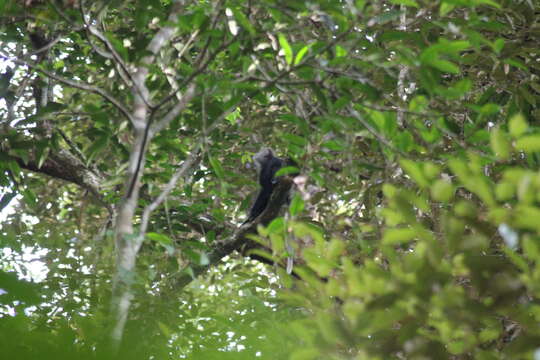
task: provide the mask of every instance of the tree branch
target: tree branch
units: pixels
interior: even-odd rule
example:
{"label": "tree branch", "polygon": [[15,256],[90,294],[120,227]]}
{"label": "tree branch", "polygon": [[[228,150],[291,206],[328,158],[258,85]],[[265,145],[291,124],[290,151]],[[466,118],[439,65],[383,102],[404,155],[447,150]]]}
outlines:
{"label": "tree branch", "polygon": [[[111,310],[114,317],[114,322],[110,333],[114,350],[117,351],[121,342],[133,294],[131,284],[131,277],[133,273],[138,252],[140,248],[141,238],[134,234],[133,222],[137,207],[140,187],[139,181],[144,167],[146,145],[151,138],[150,130],[152,117],[147,115],[150,109],[149,94],[146,84],[150,66],[154,61],[161,48],[168,43],[176,31],[176,26],[163,26],[154,36],[146,48],[151,54],[143,57],[140,64],[132,76],[133,86],[133,112],[130,118],[135,130],[135,138],[128,165],[126,181],[124,185],[124,194],[116,220],[115,236],[116,254],[116,271],[114,276],[111,303]],[[178,23],[178,16],[183,8],[184,1],[174,0],[168,18],[168,22],[174,25]],[[186,101],[175,107],[179,111],[183,110],[188,102]],[[185,100],[191,100],[189,96],[184,96]]]}
{"label": "tree branch", "polygon": [[[206,265],[192,264],[190,266],[195,277],[202,274],[212,267],[218,264],[222,258],[230,254],[235,251],[240,251],[244,253],[248,250],[261,245],[259,245],[249,238],[249,235],[256,233],[258,224],[267,225],[278,216],[283,205],[287,203],[290,190],[294,183],[291,177],[282,177],[277,185],[274,189],[272,195],[266,208],[261,215],[252,222],[246,224],[238,228],[236,232],[230,238],[219,242],[215,242],[208,256],[210,262]],[[175,282],[176,288],[182,288],[195,279],[188,273],[183,273]]]}
{"label": "tree branch", "polygon": [[95,86],[80,82],[68,79],[43,69],[42,69],[37,65],[17,58],[13,58],[6,55],[7,54],[2,53],[2,57],[9,61],[12,61],[17,64],[21,65],[26,66],[39,72],[50,78],[51,78],[61,83],[74,88],[91,92],[101,96],[115,106],[127,119],[131,121],[132,119],[131,115],[125,106],[119,101],[111,95],[104,90]]}
{"label": "tree branch", "polygon": [[194,97],[196,93],[196,85],[193,83],[191,83],[181,98],[181,99],[165,116],[155,123],[153,127],[150,130],[150,138],[160,131],[164,128],[184,110]]}
{"label": "tree branch", "polygon": [[21,158],[9,154],[9,157],[18,163],[20,167],[35,172],[45,174],[49,176],[76,184],[88,190],[99,199],[101,199],[100,189],[103,178],[89,169],[76,157],[67,150],[60,150],[59,152],[49,155],[40,167],[38,160],[32,157],[26,162]]}
{"label": "tree branch", "polygon": [[144,237],[147,229],[151,213],[166,199],[169,194],[174,188],[179,179],[185,175],[188,170],[190,170],[193,165],[199,158],[199,153],[200,145],[198,145],[191,153],[186,160],[183,161],[182,165],[175,173],[171,178],[163,190],[157,198],[150,204],[144,209],[141,221],[140,231],[139,236]]}

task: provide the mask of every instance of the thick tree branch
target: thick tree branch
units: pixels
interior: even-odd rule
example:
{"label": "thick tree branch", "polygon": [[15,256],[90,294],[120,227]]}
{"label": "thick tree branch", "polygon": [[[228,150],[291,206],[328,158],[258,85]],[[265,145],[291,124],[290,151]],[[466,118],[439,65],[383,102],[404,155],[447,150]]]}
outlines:
{"label": "thick tree branch", "polygon": [[[137,255],[141,245],[141,236],[135,236],[133,224],[139,196],[140,182],[144,166],[147,143],[151,140],[150,128],[152,119],[149,115],[150,107],[149,92],[146,86],[150,66],[155,60],[156,56],[162,47],[170,41],[176,31],[176,26],[163,26],[155,35],[146,48],[150,53],[141,60],[141,64],[132,75],[133,87],[132,93],[134,98],[133,111],[130,117],[134,128],[135,137],[128,164],[127,176],[124,188],[125,192],[118,213],[115,231],[116,259],[116,272],[113,279],[113,290],[111,302],[111,308],[114,319],[111,334],[114,349],[118,349],[121,341],[131,302],[133,295],[131,287],[131,279],[135,266]],[[167,20],[174,25],[178,22],[178,16],[183,8],[185,2],[177,0],[173,3]],[[178,107],[178,111],[182,111],[189,102],[185,101]],[[186,100],[192,99],[185,96]]]}
{"label": "thick tree branch", "polygon": [[[289,193],[294,182],[291,177],[282,177],[273,192],[267,207],[259,217],[253,221],[242,226],[229,238],[222,241],[215,242],[208,256],[210,262],[206,265],[200,265],[194,264],[190,265],[194,275],[198,276],[219,263],[221,259],[235,251],[239,251],[244,252],[260,245],[249,238],[250,233],[255,235],[258,224],[266,225],[279,215],[283,205],[287,203]],[[189,273],[183,273],[176,281],[176,287],[180,288],[184,287],[194,279]]]}
{"label": "thick tree branch", "polygon": [[60,150],[59,152],[50,154],[43,163],[39,167],[39,160],[32,157],[27,161],[15,156],[9,155],[10,158],[18,163],[20,167],[35,172],[45,174],[49,176],[76,184],[88,190],[101,200],[100,188],[103,178],[89,169],[75,156],[66,150]]}

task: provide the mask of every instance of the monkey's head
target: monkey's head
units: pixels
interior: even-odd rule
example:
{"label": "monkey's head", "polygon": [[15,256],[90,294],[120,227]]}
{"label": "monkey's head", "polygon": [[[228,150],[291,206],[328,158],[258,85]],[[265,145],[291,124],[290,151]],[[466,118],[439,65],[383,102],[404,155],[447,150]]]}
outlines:
{"label": "monkey's head", "polygon": [[262,168],[265,164],[269,163],[274,157],[273,151],[269,148],[261,148],[261,150],[253,156],[253,160],[258,169]]}
{"label": "monkey's head", "polygon": [[253,156],[253,159],[256,167],[259,174],[259,183],[263,186],[272,186],[275,182],[274,175],[284,164],[283,160],[277,157],[275,157],[273,151],[269,148],[262,148],[258,153]]}

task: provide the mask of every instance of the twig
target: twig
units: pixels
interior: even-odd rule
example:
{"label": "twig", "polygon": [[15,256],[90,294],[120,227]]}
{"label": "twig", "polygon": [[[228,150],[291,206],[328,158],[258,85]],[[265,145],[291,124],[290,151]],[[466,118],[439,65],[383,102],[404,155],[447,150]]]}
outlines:
{"label": "twig", "polygon": [[80,161],[86,164],[87,164],[87,160],[85,156],[81,151],[67,136],[64,131],[63,132],[60,128],[56,128],[56,130],[61,136],[73,152],[78,156]]}
{"label": "twig", "polygon": [[[223,0],[219,0],[215,8],[214,14],[210,28],[210,32],[214,30],[217,24],[217,21],[222,13],[220,11],[221,5],[222,7]],[[202,50],[197,57],[195,61],[195,63],[200,63],[205,58],[208,47],[213,37],[209,36]]]}
{"label": "twig", "polygon": [[385,106],[370,104],[362,103],[361,106],[364,107],[374,110],[378,111],[401,112],[404,114],[406,114],[423,117],[429,118],[442,116],[438,113],[429,113],[413,111],[397,106]]}
{"label": "twig", "polygon": [[[171,67],[166,67],[165,62],[169,63],[170,61],[167,55],[167,58],[164,63],[163,54],[160,63],[160,67],[162,71],[166,77],[172,89],[176,92],[176,96],[178,100],[181,100],[182,96],[180,92],[180,87],[175,77],[175,70]],[[177,56],[179,59],[183,57],[184,53],[188,50],[192,43],[199,34],[199,29],[196,29],[190,36],[187,42],[183,46],[179,52]]]}
{"label": "twig", "polygon": [[186,160],[184,160],[181,167],[176,171],[167,184],[163,190],[155,200],[144,209],[143,214],[141,220],[140,232],[139,236],[143,237],[146,233],[151,213],[166,199],[169,194],[174,188],[179,179],[185,175],[188,170],[192,167],[196,160],[200,159],[199,154],[202,142],[199,142],[195,148],[191,153]]}
{"label": "twig", "polygon": [[[276,84],[283,85],[301,85],[316,84],[319,82],[315,80],[296,81],[292,80],[294,81],[279,81],[275,82]],[[271,79],[267,79],[254,76],[250,76],[243,78],[234,81],[236,82],[253,81],[268,82],[272,81]]]}
{"label": "twig", "polygon": [[178,86],[178,90],[175,90],[165,97],[159,104],[155,106],[155,109],[159,109],[161,107],[173,98],[175,97],[177,92],[183,87],[191,83],[192,80],[197,76],[202,73],[215,58],[220,53],[234,42],[236,38],[233,38],[228,41],[222,44],[213,54],[208,57],[204,63],[203,63]]}
{"label": "twig", "polygon": [[[84,8],[84,2],[81,2],[80,9],[82,19],[85,25],[86,33],[96,36],[101,42],[103,42],[108,50],[107,52],[97,48],[88,35],[88,41],[93,49],[100,55],[108,59],[113,60],[119,74],[125,84],[129,87],[135,85],[136,90],[140,92],[140,91],[134,82],[127,66],[107,37],[100,32],[94,25],[87,21],[87,14]],[[146,106],[151,106],[148,102]]]}
{"label": "twig", "polygon": [[[408,75],[408,68],[405,64],[400,64],[397,84],[397,93],[399,102],[405,102],[407,95],[405,89],[405,81]],[[400,16],[400,24],[399,29],[405,32],[407,29],[406,23],[407,19],[407,7],[401,3],[400,8],[401,13]],[[398,126],[401,128],[404,126],[405,114],[398,108],[396,116]]]}

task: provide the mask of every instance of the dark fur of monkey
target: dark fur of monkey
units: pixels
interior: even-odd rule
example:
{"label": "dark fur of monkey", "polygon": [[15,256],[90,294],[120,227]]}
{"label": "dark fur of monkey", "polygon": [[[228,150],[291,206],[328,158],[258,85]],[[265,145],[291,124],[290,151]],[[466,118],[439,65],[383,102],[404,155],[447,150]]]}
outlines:
{"label": "dark fur of monkey", "polygon": [[267,206],[275,186],[277,182],[274,175],[283,167],[296,165],[290,161],[285,161],[275,156],[272,150],[268,148],[262,148],[258,153],[253,156],[253,159],[258,172],[258,178],[261,188],[254,203],[249,212],[248,217],[244,223],[250,222],[257,218],[265,209]]}

